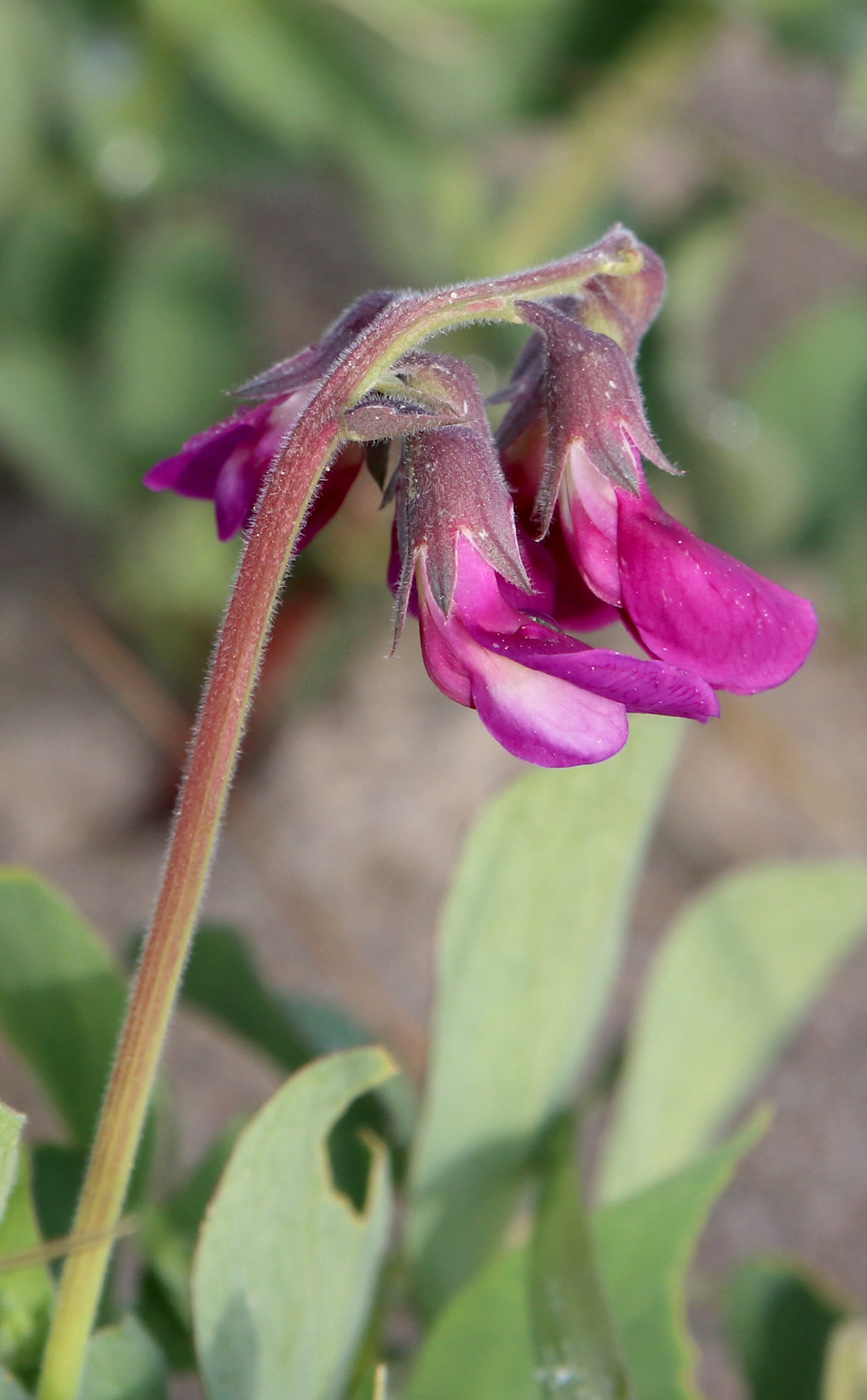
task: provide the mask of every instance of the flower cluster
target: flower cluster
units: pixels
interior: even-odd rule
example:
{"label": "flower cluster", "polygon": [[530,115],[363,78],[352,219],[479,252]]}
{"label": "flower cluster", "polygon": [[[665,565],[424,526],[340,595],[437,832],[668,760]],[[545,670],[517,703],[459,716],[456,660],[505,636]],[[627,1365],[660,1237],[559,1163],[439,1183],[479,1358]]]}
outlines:
{"label": "flower cluster", "polygon": [[[304,523],[303,544],[332,517],[365,461],[395,506],[394,552],[388,576],[397,598],[397,632],[409,607],[418,615],[425,667],[438,688],[459,703],[474,707],[488,730],[515,756],[544,766],[567,766],[598,761],[614,754],[626,741],[630,711],[708,719],[719,714],[717,689],[750,694],[782,683],[804,662],[816,635],[813,606],[697,537],[666,513],[648,489],[642,461],[673,472],[649,428],[634,365],[641,338],[657,311],[664,289],[664,268],[651,250],[640,246],[640,268],[630,275],[594,275],[574,294],[514,301],[515,315],[533,329],[508,385],[496,398],[509,405],[494,436],[475,376],[461,360],[416,350],[401,356],[381,384],[344,412],[344,439]],[[150,487],[213,500],[221,539],[249,525],[264,480],[288,432],[322,381],[392,301],[394,293],[376,292],[359,299],[315,345],[276,366],[238,392],[253,404],[187,443],[178,455],[156,465],[145,479]],[[619,621],[647,654],[642,658],[576,637]],[[387,481],[385,463],[397,460]]]}

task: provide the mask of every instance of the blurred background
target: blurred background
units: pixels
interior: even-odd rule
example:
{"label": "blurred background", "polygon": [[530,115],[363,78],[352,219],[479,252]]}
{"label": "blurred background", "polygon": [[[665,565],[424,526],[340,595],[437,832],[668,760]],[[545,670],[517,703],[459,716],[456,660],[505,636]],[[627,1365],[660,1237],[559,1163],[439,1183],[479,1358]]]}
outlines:
{"label": "blurred background", "polygon": [[[196,0],[0,0],[0,841],[3,859],[31,864],[65,888],[119,949],[147,917],[183,745],[238,551],[216,542],[210,506],[143,490],[142,471],[229,410],[224,391],[313,339],[352,297],[375,285],[428,285],[543,261],[592,240],[619,218],[666,256],[671,290],[640,360],[651,415],[665,452],[687,470],[682,480],[654,484],[691,527],[818,601],[824,630],[815,660],[782,692],[726,703],[721,724],[691,734],[639,899],[635,935],[609,1033],[623,1024],[657,937],[686,894],[729,866],[763,856],[867,851],[867,9],[862,0]],[[342,1003],[422,1074],[435,914],[461,839],[479,802],[521,767],[425,680],[411,627],[388,663],[390,599],[383,582],[389,528],[372,483],[359,483],[346,508],[300,561],[281,608],[208,907],[245,930],[273,980]],[[835,1288],[867,1302],[867,956],[837,980],[771,1081],[777,1122],[715,1217],[702,1266],[708,1280],[747,1248],[791,1251],[828,1274]],[[230,1115],[261,1101],[276,1073],[187,1010],[175,1028],[167,1068],[179,1109],[179,1159],[190,1162]],[[502,381],[520,334],[491,328],[453,338],[490,390]],[[53,1127],[23,1071],[4,1052],[0,1092],[45,1131]],[[718,1400],[739,1392],[710,1336],[707,1364]]]}

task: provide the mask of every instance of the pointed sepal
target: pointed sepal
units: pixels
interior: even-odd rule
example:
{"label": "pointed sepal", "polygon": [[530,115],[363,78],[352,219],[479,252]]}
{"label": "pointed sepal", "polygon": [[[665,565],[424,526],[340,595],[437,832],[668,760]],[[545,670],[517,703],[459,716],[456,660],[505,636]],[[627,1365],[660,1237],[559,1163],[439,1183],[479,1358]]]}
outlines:
{"label": "pointed sepal", "polygon": [[626,352],[609,336],[593,331],[554,308],[539,303],[518,301],[515,308],[522,319],[539,328],[545,336],[547,351],[546,402],[548,421],[548,459],[534,510],[541,537],[549,526],[570,448],[579,443],[594,467],[613,485],[637,495],[642,483],[641,456],[668,472],[678,474],[654,440],[645,412],[637,378]]}

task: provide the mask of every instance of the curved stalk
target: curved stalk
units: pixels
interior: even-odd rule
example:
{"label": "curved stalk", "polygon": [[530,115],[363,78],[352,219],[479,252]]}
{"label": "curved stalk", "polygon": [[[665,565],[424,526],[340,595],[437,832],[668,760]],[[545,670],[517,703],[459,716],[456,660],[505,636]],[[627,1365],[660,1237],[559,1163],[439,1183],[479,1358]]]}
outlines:
{"label": "curved stalk", "polygon": [[163,1043],[185,965],[275,607],[304,518],[318,484],[342,438],[341,413],[379,380],[402,354],[436,332],[477,320],[514,320],[513,299],[574,289],[595,274],[627,274],[640,269],[642,256],[631,234],[617,229],[595,246],[560,262],[493,281],[472,283],[427,295],[405,294],[387,306],[328,373],[292,430],[266,485],[234,584],[194,734],[153,921],[137,973],[76,1216],[74,1233],[100,1242],[67,1258],[44,1358],[37,1400],[75,1400],[79,1389],[89,1333],[95,1317],[117,1223],[120,1218]]}

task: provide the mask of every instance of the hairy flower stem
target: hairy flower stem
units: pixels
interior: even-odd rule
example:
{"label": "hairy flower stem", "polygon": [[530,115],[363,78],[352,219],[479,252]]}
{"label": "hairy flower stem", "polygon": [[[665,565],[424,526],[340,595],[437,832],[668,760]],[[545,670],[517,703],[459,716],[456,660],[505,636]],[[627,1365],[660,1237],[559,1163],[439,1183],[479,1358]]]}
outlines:
{"label": "hairy flower stem", "polygon": [[291,432],[265,488],[236,579],[205,691],[171,838],[155,914],[136,977],[75,1220],[74,1232],[100,1241],[67,1259],[48,1340],[37,1400],[77,1400],[87,1345],[110,1256],[112,1234],[120,1218],[164,1039],[186,961],[275,605],[306,513],[321,478],[343,438],[342,412],[375,384],[403,354],[436,332],[480,320],[516,321],[513,300],[576,290],[593,274],[624,275],[640,270],[642,255],[630,233],[617,230],[596,246],[546,267],[487,282],[472,283],[427,295],[406,294],[388,305],[328,373]]}

